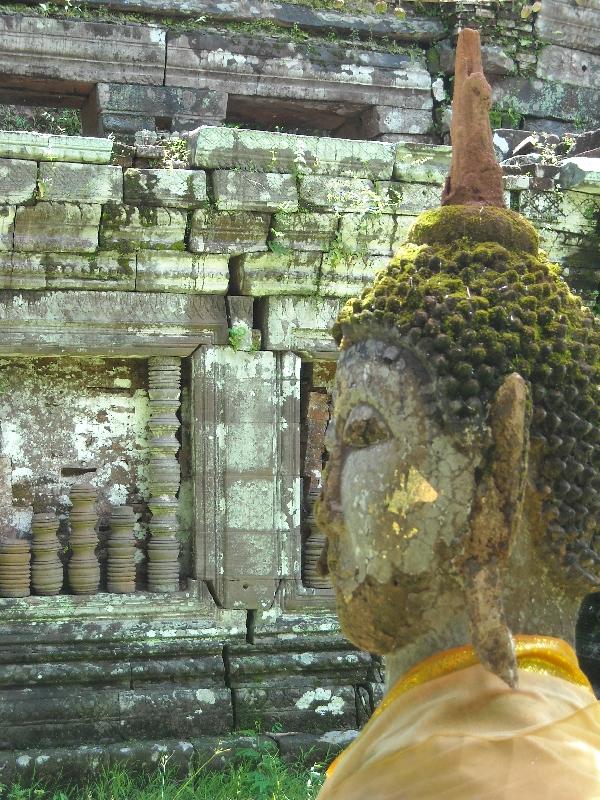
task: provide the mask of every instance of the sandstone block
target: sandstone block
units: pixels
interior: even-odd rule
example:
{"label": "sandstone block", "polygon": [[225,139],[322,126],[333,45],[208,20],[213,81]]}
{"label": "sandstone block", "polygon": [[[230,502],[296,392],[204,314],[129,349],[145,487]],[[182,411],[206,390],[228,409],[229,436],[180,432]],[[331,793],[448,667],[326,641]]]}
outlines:
{"label": "sandstone block", "polygon": [[385,213],[391,213],[405,215],[419,215],[422,211],[440,206],[441,193],[440,186],[433,184],[426,184],[402,182],[377,182],[376,187],[377,194],[381,199],[381,211]]}
{"label": "sandstone block", "polygon": [[[489,44],[483,44],[481,49],[483,66],[485,74],[496,75],[514,75],[517,71],[517,66],[513,57],[502,47],[498,45],[487,43]],[[454,74],[454,59],[455,49],[450,40],[447,39],[434,45],[439,58],[439,66],[442,71],[447,74]]]}
{"label": "sandstone block", "polygon": [[37,180],[37,164],[31,161],[14,159],[0,159],[0,203],[17,203],[27,201],[33,197]]}
{"label": "sandstone block", "polygon": [[383,142],[393,140],[381,138],[384,136],[397,135],[400,141],[405,141],[402,137],[421,136],[427,134],[431,131],[433,124],[433,113],[431,109],[419,110],[411,108],[384,106],[376,106],[362,114],[358,120],[350,120],[336,132],[343,136],[347,135],[362,139],[377,139]]}
{"label": "sandstone block", "polygon": [[588,87],[584,85],[573,85],[555,80],[546,80],[539,78],[503,77],[493,83],[492,99],[500,108],[506,103],[525,115],[525,127],[563,134],[566,128],[572,130],[573,125],[566,125],[565,121],[577,120],[592,125],[597,118],[597,110],[600,106],[600,91],[595,87]]}
{"label": "sandstone block", "polygon": [[193,213],[190,233],[189,248],[192,252],[200,253],[205,252],[240,254],[247,252],[263,251],[267,249],[266,241],[269,229],[270,215],[243,211],[220,211],[198,210]]}
{"label": "sandstone block", "polygon": [[263,345],[267,350],[282,351],[295,351],[316,359],[319,355],[333,358],[338,350],[330,331],[344,302],[340,299],[317,297],[270,296],[263,299],[259,306],[257,315],[263,336]]}
{"label": "sandstone block", "polygon": [[580,157],[568,159],[562,163],[560,174],[560,183],[563,189],[571,189],[580,192],[584,192],[592,194],[600,194],[600,158],[590,158]]}
{"label": "sandstone block", "polygon": [[311,137],[287,134],[220,127],[216,128],[202,127],[191,136],[190,143],[193,165],[211,169],[238,168],[268,172],[297,173],[313,173],[383,179],[391,177],[394,156],[392,147],[384,143],[349,140],[339,138]]}
{"label": "sandstone block", "polygon": [[153,26],[116,24],[13,14],[0,15],[0,70],[4,75],[86,82],[111,81],[162,85],[164,76],[166,37],[165,31]]}
{"label": "sandstone block", "polygon": [[272,173],[259,173],[230,170],[216,170],[212,176],[215,202],[219,210],[234,211],[240,210],[269,212],[278,211],[295,211],[298,207],[298,194],[295,181],[291,175]]}
{"label": "sandstone block", "polygon": [[15,222],[14,247],[16,251],[31,252],[47,252],[51,253],[64,252],[94,252],[98,245],[98,234],[101,212],[101,205],[81,205],[69,203],[41,202],[31,206],[17,207]]}
{"label": "sandstone block", "polygon": [[542,225],[547,228],[559,230],[571,233],[593,233],[596,229],[597,221],[600,216],[600,198],[596,195],[572,191],[567,191],[563,193],[553,192],[541,192],[523,191],[520,195],[520,212],[537,225]]}
{"label": "sandstone block", "polygon": [[135,257],[114,253],[103,253],[91,256],[81,254],[55,253],[32,254],[26,253],[13,253],[10,258],[11,274],[5,274],[5,268],[0,279],[2,289],[74,289],[104,291],[135,291]]}
{"label": "sandstone block", "polygon": [[396,150],[396,159],[394,169],[394,178],[412,182],[443,184],[449,171],[451,155],[451,147],[446,145],[433,145],[414,143],[398,143]]}
{"label": "sandstone block", "polygon": [[273,217],[271,235],[272,239],[279,247],[303,251],[324,251],[328,250],[337,232],[339,221],[338,215],[309,212],[288,213],[280,212]]}
{"label": "sandstone block", "polygon": [[0,251],[10,251],[13,247],[14,221],[16,207],[8,205],[0,205]]}
{"label": "sandstone block", "polygon": [[319,270],[321,262],[321,252],[293,252],[283,255],[272,253],[243,255],[236,259],[233,266],[234,281],[239,289],[239,294],[257,297],[277,295],[311,295],[317,292]]}
{"label": "sandstone block", "polygon": [[368,284],[372,283],[374,277],[377,272],[387,266],[389,258],[384,256],[364,256],[346,252],[331,251],[323,255],[319,292],[326,297],[350,297],[358,295]]}
{"label": "sandstone block", "polygon": [[23,131],[0,131],[0,158],[13,158],[37,161],[59,161],[104,164],[109,162],[112,154],[113,144],[112,140],[75,136],[45,134]]}
{"label": "sandstone block", "polygon": [[121,167],[106,165],[93,165],[74,163],[48,162],[41,162],[39,173],[39,195],[43,200],[85,203],[95,203],[118,202],[122,201],[123,191],[123,173]]}
{"label": "sandstone block", "polygon": [[541,40],[577,50],[600,54],[600,24],[597,7],[592,3],[587,4],[581,3],[574,4],[568,0],[545,0],[536,19],[536,31]]}
{"label": "sandstone block", "polygon": [[137,253],[137,267],[136,290],[144,292],[169,292],[189,294],[226,294],[229,279],[228,260],[226,256],[214,255],[192,255],[188,253],[148,250]]}
{"label": "sandstone block", "polygon": [[206,173],[199,170],[155,169],[130,169],[125,172],[124,179],[124,199],[126,203],[136,205],[161,206],[180,208],[199,208],[207,203],[206,180]]}
{"label": "sandstone block", "polygon": [[138,208],[134,206],[110,203],[103,206],[99,238],[101,248],[109,250],[114,249],[120,252],[130,252],[141,249],[174,250],[185,250],[184,238],[186,227],[186,213],[181,210],[152,207]]}
{"label": "sandstone block", "polygon": [[339,233],[339,243],[343,249],[351,253],[386,255],[390,255],[392,239],[395,229],[395,222],[393,217],[387,214],[383,215],[372,213],[364,214],[344,214],[341,219]]}
{"label": "sandstone block", "polygon": [[327,211],[353,211],[357,212],[369,210],[376,199],[374,193],[374,183],[366,179],[355,179],[326,177],[318,175],[311,176],[307,175],[300,178],[299,183],[299,196],[301,205],[313,209]]}
{"label": "sandstone block", "polygon": [[537,77],[545,80],[554,81],[579,87],[597,89],[599,84],[600,66],[600,54],[596,55],[591,53],[553,45],[547,45],[541,49],[538,55],[536,71]]}

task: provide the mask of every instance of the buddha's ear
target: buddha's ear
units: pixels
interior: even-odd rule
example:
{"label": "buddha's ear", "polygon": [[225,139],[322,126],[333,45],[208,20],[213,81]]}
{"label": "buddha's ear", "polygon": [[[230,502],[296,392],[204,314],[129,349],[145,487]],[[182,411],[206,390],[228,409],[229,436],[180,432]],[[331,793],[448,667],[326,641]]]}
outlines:
{"label": "buddha's ear", "polygon": [[521,521],[529,445],[530,403],[527,385],[520,375],[514,373],[507,376],[494,397],[489,418],[492,440],[477,488],[469,520],[469,530],[462,559],[463,573],[473,644],[481,663],[511,686],[516,686],[517,674],[513,640],[507,625],[503,605],[504,574],[507,560]]}

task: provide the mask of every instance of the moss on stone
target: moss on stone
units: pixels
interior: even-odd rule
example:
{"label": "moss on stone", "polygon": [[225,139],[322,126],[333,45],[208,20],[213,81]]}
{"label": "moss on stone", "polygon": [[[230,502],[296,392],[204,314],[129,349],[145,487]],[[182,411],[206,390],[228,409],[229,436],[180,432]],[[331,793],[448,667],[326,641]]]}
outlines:
{"label": "moss on stone", "polygon": [[[531,436],[542,454],[539,463],[540,490],[544,487],[547,541],[552,550],[591,581],[600,584],[600,556],[595,555],[593,538],[600,519],[600,324],[560,278],[557,266],[549,262],[544,254],[530,252],[533,241],[528,224],[513,212],[490,213],[482,224],[472,222],[481,209],[448,208],[422,214],[413,228],[412,242],[404,246],[360,297],[347,301],[334,328],[334,335],[344,349],[364,339],[382,339],[414,352],[437,385],[438,412],[445,425],[458,431],[485,424],[492,397],[506,376],[516,370],[530,383],[533,406]],[[526,247],[511,246],[505,235],[509,225],[526,233],[516,241]],[[461,226],[452,243],[445,242],[457,220]],[[487,229],[490,241],[479,241],[483,231]],[[443,241],[422,242],[430,235]]]}
{"label": "moss on stone", "polygon": [[408,234],[408,241],[420,244],[448,244],[464,238],[474,242],[495,242],[511,249],[525,251],[533,254],[537,253],[539,240],[538,235],[532,224],[515,211],[491,206],[455,206],[449,205],[422,213],[418,218]]}

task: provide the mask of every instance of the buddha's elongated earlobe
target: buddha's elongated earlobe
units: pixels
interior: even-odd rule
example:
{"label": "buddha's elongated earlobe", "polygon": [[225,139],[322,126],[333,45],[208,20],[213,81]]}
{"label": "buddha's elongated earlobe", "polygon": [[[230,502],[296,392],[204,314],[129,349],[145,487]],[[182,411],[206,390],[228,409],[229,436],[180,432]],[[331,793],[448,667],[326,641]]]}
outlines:
{"label": "buddha's elongated earlobe", "polygon": [[461,561],[473,645],[482,664],[514,688],[517,682],[517,670],[512,637],[506,621],[503,602],[504,574],[507,560],[521,521],[529,444],[530,405],[527,386],[520,375],[514,373],[505,378],[494,399],[490,415],[492,445],[475,497],[469,520],[469,531]]}

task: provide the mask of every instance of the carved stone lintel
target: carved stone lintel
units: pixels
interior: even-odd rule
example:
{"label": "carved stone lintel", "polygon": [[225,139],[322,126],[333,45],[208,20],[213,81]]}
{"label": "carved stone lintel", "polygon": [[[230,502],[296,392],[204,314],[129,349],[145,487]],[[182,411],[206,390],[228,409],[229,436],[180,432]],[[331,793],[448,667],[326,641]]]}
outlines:
{"label": "carved stone lintel", "polygon": [[57,537],[58,521],[54,513],[39,513],[34,515],[32,527],[32,535],[33,539],[32,546],[33,557],[32,570],[32,588],[35,594],[42,595],[55,595],[60,593],[63,583],[63,566],[58,555],[60,543]]}
{"label": "carved stone lintel", "polygon": [[107,592],[112,593],[131,593],[135,591],[135,543],[133,529],[136,518],[131,506],[124,506],[113,509],[110,522],[111,530],[108,547]]}
{"label": "carved stone lintel", "polygon": [[98,516],[94,506],[97,499],[97,490],[89,483],[75,485],[70,492],[72,507],[70,516],[71,524],[70,544],[72,553],[68,566],[68,575],[70,587],[75,594],[93,594],[98,591],[100,576],[99,564],[95,551],[98,541],[96,526]]}
{"label": "carved stone lintel", "polygon": [[180,404],[181,359],[174,357],[154,357],[149,359],[148,380],[150,401],[149,442],[150,455],[149,474],[150,494],[149,507],[153,517],[149,525],[151,538],[148,547],[148,590],[156,592],[173,592],[179,589],[179,566],[178,562],[179,548],[177,511],[178,507],[177,494],[180,483],[180,468],[177,456],[179,444],[176,434],[181,426],[177,414]]}

